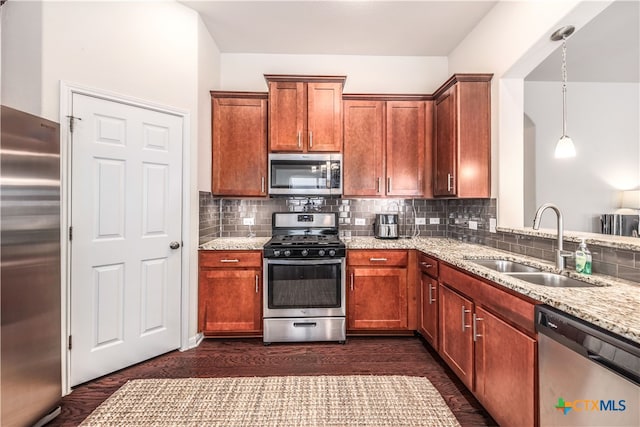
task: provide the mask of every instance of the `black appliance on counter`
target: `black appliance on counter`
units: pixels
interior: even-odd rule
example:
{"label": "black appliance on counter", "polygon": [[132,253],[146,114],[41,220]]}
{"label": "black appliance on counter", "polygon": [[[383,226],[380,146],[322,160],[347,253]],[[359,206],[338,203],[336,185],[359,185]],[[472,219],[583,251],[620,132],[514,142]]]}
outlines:
{"label": "black appliance on counter", "polygon": [[299,213],[285,212],[272,214],[272,239],[264,245],[264,278],[265,282],[263,298],[263,340],[265,344],[276,342],[332,341],[344,342],[346,338],[346,284],[345,264],[346,246],[338,237],[338,213]]}

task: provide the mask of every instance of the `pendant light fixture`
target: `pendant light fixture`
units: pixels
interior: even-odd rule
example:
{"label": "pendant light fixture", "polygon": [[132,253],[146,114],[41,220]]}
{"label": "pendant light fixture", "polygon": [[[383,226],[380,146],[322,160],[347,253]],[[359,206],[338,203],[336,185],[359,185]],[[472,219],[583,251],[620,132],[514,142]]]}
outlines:
{"label": "pendant light fixture", "polygon": [[566,45],[566,40],[575,30],[575,26],[565,26],[554,32],[550,37],[552,41],[558,41],[562,40],[562,88],[563,110],[562,134],[555,148],[555,158],[564,158],[575,157],[576,153],[574,144],[571,138],[567,134],[566,130],[567,126],[567,105],[566,101],[567,83]]}

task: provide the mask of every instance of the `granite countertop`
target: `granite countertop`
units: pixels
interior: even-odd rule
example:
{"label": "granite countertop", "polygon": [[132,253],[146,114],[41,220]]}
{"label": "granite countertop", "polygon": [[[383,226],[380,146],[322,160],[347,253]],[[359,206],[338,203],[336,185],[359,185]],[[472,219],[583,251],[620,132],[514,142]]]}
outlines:
{"label": "granite countertop", "polygon": [[[634,341],[640,344],[640,284],[598,274],[587,276],[571,271],[566,272],[569,276],[598,285],[594,287],[574,288],[556,288],[532,284],[473,263],[472,259],[485,258],[497,258],[515,261],[538,267],[545,271],[554,271],[554,264],[541,260],[476,244],[472,244],[444,238],[423,238],[388,240],[376,239],[372,237],[353,237],[345,241],[348,249],[417,249],[427,254],[533,299],[549,305]],[[270,238],[218,238],[199,246],[204,250],[259,250]]]}

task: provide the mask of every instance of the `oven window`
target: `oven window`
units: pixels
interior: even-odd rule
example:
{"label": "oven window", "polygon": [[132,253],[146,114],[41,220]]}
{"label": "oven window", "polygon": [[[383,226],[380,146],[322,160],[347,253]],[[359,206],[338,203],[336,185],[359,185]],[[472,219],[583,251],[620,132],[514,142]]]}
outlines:
{"label": "oven window", "polygon": [[310,308],[340,308],[342,303],[341,298],[341,264],[325,264],[315,265],[311,263],[296,265],[268,264],[268,308],[273,309]]}

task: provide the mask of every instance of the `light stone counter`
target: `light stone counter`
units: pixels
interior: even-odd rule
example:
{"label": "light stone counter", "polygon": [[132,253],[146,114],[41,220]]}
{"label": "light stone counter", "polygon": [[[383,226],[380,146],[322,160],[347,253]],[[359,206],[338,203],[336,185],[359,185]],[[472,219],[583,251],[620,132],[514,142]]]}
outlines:
{"label": "light stone counter", "polygon": [[594,287],[574,288],[556,288],[532,284],[473,263],[471,259],[486,258],[497,258],[520,262],[541,268],[545,271],[554,271],[554,265],[536,258],[528,257],[484,246],[466,243],[444,238],[426,238],[387,240],[382,240],[369,237],[356,237],[347,242],[347,249],[417,249],[427,254],[531,298],[559,309],[608,330],[619,334],[640,344],[640,284],[622,280],[608,276],[595,274],[587,276],[571,271],[566,272],[572,277],[598,285]]}
{"label": "light stone counter", "polygon": [[[532,284],[473,263],[471,259],[486,258],[497,258],[515,261],[538,267],[546,271],[554,271],[553,264],[535,258],[523,256],[481,245],[465,243],[455,240],[440,238],[423,238],[388,240],[376,239],[372,237],[353,237],[345,241],[348,249],[416,249],[462,269],[531,298],[559,309],[608,330],[619,334],[635,342],[640,344],[640,284],[597,274],[586,276],[570,271],[566,273],[572,277],[599,285],[595,287],[575,288],[555,288]],[[255,238],[221,238],[215,239],[200,246],[201,250],[260,250],[270,237],[257,237]]]}
{"label": "light stone counter", "polygon": [[235,238],[216,238],[199,246],[199,250],[262,250],[264,245],[272,238],[270,237],[239,237]]}

